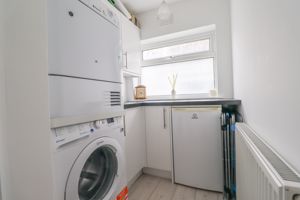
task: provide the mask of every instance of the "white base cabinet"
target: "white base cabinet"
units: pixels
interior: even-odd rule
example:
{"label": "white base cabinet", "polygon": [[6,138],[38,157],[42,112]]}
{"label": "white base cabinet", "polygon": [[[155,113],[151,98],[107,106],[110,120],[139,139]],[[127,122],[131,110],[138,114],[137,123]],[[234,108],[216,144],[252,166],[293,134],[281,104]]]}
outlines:
{"label": "white base cabinet", "polygon": [[147,159],[147,167],[157,169],[159,170],[172,171],[171,136],[171,107],[157,106],[150,106],[145,108],[146,132]]}
{"label": "white base cabinet", "polygon": [[126,109],[125,112],[125,123],[126,145],[126,152],[127,174],[127,179],[128,181],[132,181],[135,177],[146,165],[146,146],[145,125],[145,121],[144,108],[142,107],[138,107],[136,108]]}
{"label": "white base cabinet", "polygon": [[125,123],[126,145],[127,178],[130,183],[136,176],[144,167],[171,172],[172,172],[172,165],[171,142],[171,107],[155,106],[151,106],[149,107],[141,107],[126,109],[125,112]]}

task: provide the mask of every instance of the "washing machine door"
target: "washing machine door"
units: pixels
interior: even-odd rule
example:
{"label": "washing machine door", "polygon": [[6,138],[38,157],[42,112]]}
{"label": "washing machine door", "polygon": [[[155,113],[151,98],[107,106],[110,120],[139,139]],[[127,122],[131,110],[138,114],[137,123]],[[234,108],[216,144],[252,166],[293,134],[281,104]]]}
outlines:
{"label": "washing machine door", "polygon": [[74,163],[69,175],[67,182],[65,194],[65,200],[110,200],[116,196],[120,189],[121,178],[123,177],[124,171],[124,153],[121,147],[117,141],[111,138],[99,138],[91,143],[83,150]]}

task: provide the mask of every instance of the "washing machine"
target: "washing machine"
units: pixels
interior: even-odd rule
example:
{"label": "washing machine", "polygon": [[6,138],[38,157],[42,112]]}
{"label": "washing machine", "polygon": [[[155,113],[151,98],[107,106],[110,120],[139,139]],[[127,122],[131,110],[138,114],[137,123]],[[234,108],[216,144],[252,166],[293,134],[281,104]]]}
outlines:
{"label": "washing machine", "polygon": [[55,191],[55,200],[106,200],[127,199],[127,195],[128,191],[126,185],[125,155],[124,151],[125,147],[125,141],[123,123],[123,119],[122,116],[99,120],[96,120],[91,122],[62,127],[52,129],[53,159],[53,168]]}

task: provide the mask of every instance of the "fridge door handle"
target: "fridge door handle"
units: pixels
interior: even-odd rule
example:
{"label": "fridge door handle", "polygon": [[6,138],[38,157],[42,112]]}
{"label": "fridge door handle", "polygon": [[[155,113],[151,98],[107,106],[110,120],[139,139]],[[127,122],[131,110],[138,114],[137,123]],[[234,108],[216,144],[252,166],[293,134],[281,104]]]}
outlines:
{"label": "fridge door handle", "polygon": [[223,108],[220,106],[205,106],[201,107],[175,107],[171,109],[177,112],[194,112],[192,113],[197,112],[221,112],[219,111]]}

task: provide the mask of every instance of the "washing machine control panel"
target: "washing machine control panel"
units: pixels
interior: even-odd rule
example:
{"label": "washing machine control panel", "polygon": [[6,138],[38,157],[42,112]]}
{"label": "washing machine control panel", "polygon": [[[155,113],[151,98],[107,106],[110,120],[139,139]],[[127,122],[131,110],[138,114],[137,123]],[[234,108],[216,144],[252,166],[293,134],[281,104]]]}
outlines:
{"label": "washing machine control panel", "polygon": [[121,128],[123,125],[122,117],[113,117],[115,118],[110,118],[106,119],[98,120],[91,122],[74,125],[63,127],[53,129],[52,131],[54,135],[56,148],[60,147],[64,145],[84,138],[89,136],[97,130],[106,130],[110,128]]}
{"label": "washing machine control panel", "polygon": [[94,127],[96,130],[100,129],[104,130],[105,129],[114,127],[118,128],[122,126],[123,125],[122,122],[122,117],[116,117],[112,118],[109,118],[101,120],[98,120],[94,122]]}
{"label": "washing machine control panel", "polygon": [[70,126],[65,127],[57,128],[53,130],[55,137],[55,143],[57,147],[59,147],[68,143],[78,140],[82,138],[87,137],[94,131],[93,128],[93,126],[91,126],[91,123],[85,123],[83,124],[82,124]]}

